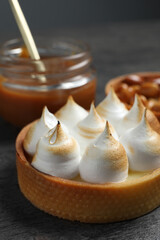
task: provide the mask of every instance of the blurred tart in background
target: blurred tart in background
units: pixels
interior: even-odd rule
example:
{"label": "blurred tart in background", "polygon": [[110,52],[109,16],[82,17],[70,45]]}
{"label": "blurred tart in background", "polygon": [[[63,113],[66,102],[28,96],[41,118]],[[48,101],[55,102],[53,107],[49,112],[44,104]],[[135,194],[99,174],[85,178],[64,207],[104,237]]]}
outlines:
{"label": "blurred tart in background", "polygon": [[134,97],[136,93],[140,96],[142,101],[145,106],[153,112],[160,122],[160,72],[143,72],[141,73],[137,73],[122,75],[110,80],[106,85],[105,89],[105,93],[108,94],[109,91],[111,86],[113,87],[120,100],[124,103],[129,110],[133,104],[134,100]]}

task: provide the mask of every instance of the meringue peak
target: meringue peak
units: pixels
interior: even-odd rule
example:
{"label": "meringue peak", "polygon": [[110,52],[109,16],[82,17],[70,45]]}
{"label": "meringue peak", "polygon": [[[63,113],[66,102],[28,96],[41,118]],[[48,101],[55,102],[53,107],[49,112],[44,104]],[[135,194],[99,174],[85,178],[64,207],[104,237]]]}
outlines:
{"label": "meringue peak", "polygon": [[155,132],[151,127],[148,121],[147,117],[147,113],[148,111],[146,107],[144,110],[144,112],[142,118],[139,124],[136,128],[135,128],[132,130],[137,132],[137,133],[139,132],[138,136],[139,134],[143,137],[145,137],[147,133],[148,134],[154,132]]}
{"label": "meringue peak", "polygon": [[149,110],[146,108],[145,108],[143,116],[141,121],[135,130],[138,132],[141,128],[141,131],[142,137],[145,137],[145,134],[149,136],[151,136],[155,135],[159,137],[159,141],[158,139],[157,142],[160,142],[160,134],[152,128],[148,119],[148,114],[150,113],[147,113],[151,111]]}
{"label": "meringue peak", "polygon": [[118,112],[116,111],[120,112],[123,111],[127,112],[127,108],[125,106],[120,100],[116,94],[113,88],[111,88],[108,94],[104,100],[98,105],[96,109],[97,109],[97,112],[101,115],[102,112],[105,111],[116,112],[114,111]]}
{"label": "meringue peak", "polygon": [[[90,109],[90,111],[87,117],[80,122],[79,122],[75,128],[74,135],[78,141],[81,149],[81,154],[83,155],[84,152],[88,145],[96,139],[104,130],[106,122],[103,118],[100,117],[95,108],[93,103],[92,102]],[[110,125],[111,132],[116,140],[117,138],[118,140],[118,136],[114,128]]]}
{"label": "meringue peak", "polygon": [[121,103],[116,93],[115,92],[114,88],[112,86],[111,88],[108,95],[108,99],[118,103],[118,104]]}
{"label": "meringue peak", "polygon": [[55,128],[51,129],[48,133],[48,135],[41,137],[37,145],[36,152],[33,158],[32,165],[33,166],[40,171],[41,171],[50,175],[69,179],[75,177],[78,173],[78,169],[80,158],[80,149],[78,144],[76,140],[66,132],[65,131],[61,125],[59,121]]}
{"label": "meringue peak", "polygon": [[104,132],[106,133],[106,137],[109,138],[112,136],[111,130],[110,129],[110,125],[108,121],[106,121],[106,124]]}
{"label": "meringue peak", "polygon": [[[136,94],[135,97],[134,103],[132,107],[126,115],[125,114],[124,121],[124,131],[122,130],[123,126],[120,130],[121,132],[123,131],[124,133],[127,129],[127,128],[136,127],[137,125],[141,120],[144,113],[145,108],[142,102],[140,97]],[[153,130],[159,133],[160,133],[160,124],[158,120],[154,114],[151,110],[147,109],[146,115],[146,119],[149,124]]]}
{"label": "meringue peak", "polygon": [[60,109],[60,110],[56,112],[55,116],[70,129],[74,129],[72,128],[80,121],[85,118],[88,114],[88,112],[82,107],[75,102],[72,96],[69,96],[67,101],[65,105],[61,108]]}
{"label": "meringue peak", "polygon": [[105,120],[101,118],[97,112],[93,103],[92,102],[89,113],[82,121],[77,124],[79,125],[77,125],[80,130],[83,131],[90,133],[99,133],[103,131],[105,124]]}
{"label": "meringue peak", "polygon": [[128,156],[130,169],[132,170],[139,171],[149,171],[157,168],[160,167],[160,148],[159,144],[160,140],[160,135],[152,129],[148,121],[147,116],[147,111],[149,111],[145,108],[143,115],[143,116],[140,122],[136,127],[131,129],[124,134],[120,139],[120,141],[123,145],[124,146]]}
{"label": "meringue peak", "polygon": [[29,154],[33,156],[36,150],[36,147],[38,142],[41,137],[46,135],[50,129],[54,128],[56,126],[57,122],[57,120],[55,116],[51,113],[49,111],[46,106],[45,108],[44,106],[43,111],[41,117],[38,121],[34,122],[30,129],[29,130],[26,136],[23,144],[25,151]]}
{"label": "meringue peak", "polygon": [[74,99],[72,95],[69,95],[67,102],[67,104],[75,104],[75,103]]}
{"label": "meringue peak", "polygon": [[104,100],[98,105],[96,109],[99,115],[110,122],[116,130],[118,133],[119,126],[119,122],[128,112],[128,111],[125,105],[121,102],[116,94],[113,89],[114,88],[111,88],[108,94]]}
{"label": "meringue peak", "polygon": [[48,136],[50,145],[51,144],[52,144],[56,145],[57,143],[57,145],[62,143],[63,141],[63,143],[68,140],[68,135],[63,128],[60,123],[60,121],[58,121],[57,126],[52,130],[50,130],[50,134]]}
{"label": "meringue peak", "polygon": [[80,163],[80,172],[81,178],[88,182],[95,183],[119,182],[123,181],[127,178],[128,174],[128,161],[126,153],[121,143],[114,139],[113,135],[112,137],[110,126],[108,122],[106,122],[106,126],[104,130],[101,134],[96,140],[96,141],[90,144],[87,148],[84,154]]}
{"label": "meringue peak", "polygon": [[[127,135],[131,134],[132,136],[136,136],[137,140],[136,141],[140,140],[139,139],[139,138],[142,139],[142,138],[145,139],[148,134],[152,135],[153,132],[155,132],[151,127],[148,121],[147,116],[147,112],[148,112],[147,108],[144,108],[144,111],[140,122],[133,128],[129,129],[129,131],[128,131],[123,135]],[[123,139],[123,136],[122,137]]]}
{"label": "meringue peak", "polygon": [[142,116],[144,112],[145,107],[144,106],[140,98],[137,94],[135,94],[135,98],[134,103],[132,107],[126,115],[125,118],[127,120],[129,120],[136,123],[140,121],[142,118]]}
{"label": "meringue peak", "polygon": [[145,107],[144,107],[142,102],[141,101],[140,97],[137,95],[135,95],[135,98],[134,103],[132,107],[125,115],[120,117],[117,122],[116,125],[116,129],[118,134],[121,136],[128,130],[132,128],[134,128],[138,125],[142,118],[144,111]]}
{"label": "meringue peak", "polygon": [[97,141],[98,142],[102,143],[104,140],[104,139],[108,139],[106,140],[111,139],[112,139],[113,136],[112,135],[109,122],[107,120],[106,123],[105,128],[103,132],[100,136]]}
{"label": "meringue peak", "polygon": [[53,126],[53,122],[57,123],[57,120],[55,116],[50,112],[49,111],[46,105],[43,109],[42,114],[41,121],[43,121],[45,125],[49,128],[52,128]]}
{"label": "meringue peak", "polygon": [[113,132],[112,128],[113,128],[111,124],[107,121],[106,120],[106,124],[104,130],[96,140],[95,143],[95,145],[100,146],[98,147],[103,148],[104,146],[108,148],[108,144],[112,146],[113,145],[118,143],[118,141],[113,137],[112,132]]}

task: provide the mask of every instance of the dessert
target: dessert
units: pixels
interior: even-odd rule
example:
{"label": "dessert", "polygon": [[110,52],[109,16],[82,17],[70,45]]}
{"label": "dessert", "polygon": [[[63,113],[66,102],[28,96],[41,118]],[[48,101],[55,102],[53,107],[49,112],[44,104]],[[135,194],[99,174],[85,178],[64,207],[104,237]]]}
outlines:
{"label": "dessert", "polygon": [[107,95],[111,87],[113,87],[116,93],[122,102],[126,105],[128,109],[133,105],[134,97],[136,93],[139,94],[145,106],[149,109],[155,114],[159,121],[160,121],[160,73],[158,72],[146,72],[142,73],[136,73],[124,75],[118,77],[110,80],[106,85],[105,90],[105,91]]}
{"label": "dessert", "polygon": [[[160,205],[160,150],[158,144],[160,136],[153,128],[155,117],[151,114],[147,114],[148,110],[143,106],[140,98],[136,95],[134,104],[131,110],[127,110],[124,104],[120,102],[113,89],[112,89],[106,99],[100,103],[96,110],[93,103],[88,113],[74,102],[73,98],[69,98],[67,104],[58,111],[53,118],[54,126],[41,136],[36,145],[34,152],[30,153],[25,146],[34,139],[37,131],[33,131],[42,121],[44,114],[43,112],[41,119],[26,126],[20,133],[16,142],[18,179],[21,191],[30,202],[41,210],[56,216],[72,220],[78,220],[84,222],[111,222],[129,219],[140,216],[152,210]],[[75,119],[68,115],[66,111],[72,112]],[[49,113],[47,116],[46,122],[51,119]],[[121,127],[124,131],[118,131]],[[158,122],[157,129],[159,128]]]}

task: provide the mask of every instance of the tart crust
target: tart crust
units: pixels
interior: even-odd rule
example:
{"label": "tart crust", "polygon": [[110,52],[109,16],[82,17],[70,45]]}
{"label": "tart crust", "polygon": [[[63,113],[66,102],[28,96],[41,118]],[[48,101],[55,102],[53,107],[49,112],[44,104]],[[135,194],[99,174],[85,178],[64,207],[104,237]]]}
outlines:
{"label": "tart crust", "polygon": [[72,220],[77,220],[82,222],[93,223],[115,222],[135,218],[145,214],[156,208],[160,205],[160,168],[139,178],[136,178],[131,181],[126,181],[122,183],[97,184],[93,184],[82,182],[78,182],[74,180],[68,180],[56,177],[53,177],[43,173],[33,168],[27,158],[28,158],[23,149],[23,142],[27,132],[33,122],[22,129],[17,138],[16,143],[16,156],[17,158],[16,162],[17,166],[18,180],[21,191],[28,200],[36,207],[52,215],[62,218]]}
{"label": "tart crust", "polygon": [[152,77],[155,76],[159,77],[160,76],[160,72],[133,72],[135,73],[130,73],[119,76],[115,78],[110,79],[107,83],[105,87],[105,92],[107,95],[109,91],[111,86],[113,86],[114,88],[115,85],[123,80],[124,80],[124,78],[130,75],[136,75],[141,77],[146,76]]}

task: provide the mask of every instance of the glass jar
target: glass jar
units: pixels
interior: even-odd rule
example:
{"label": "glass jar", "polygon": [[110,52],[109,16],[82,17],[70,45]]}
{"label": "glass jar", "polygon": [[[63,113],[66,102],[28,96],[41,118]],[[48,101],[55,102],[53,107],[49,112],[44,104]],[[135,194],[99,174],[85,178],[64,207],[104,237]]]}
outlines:
{"label": "glass jar", "polygon": [[0,115],[9,122],[17,126],[21,127],[34,120],[40,117],[43,107],[46,105],[50,111],[54,113],[56,111],[65,104],[69,95],[72,95],[75,101],[86,109],[89,109],[91,102],[95,99],[96,81],[96,77],[95,70],[91,67],[92,59],[89,48],[87,45],[79,41],[71,40],[52,39],[38,38],[36,42],[41,59],[40,64],[44,66],[44,72],[38,70],[37,61],[32,60],[27,56],[27,52],[23,45],[23,41],[19,39],[11,40],[5,43],[0,50]]}

